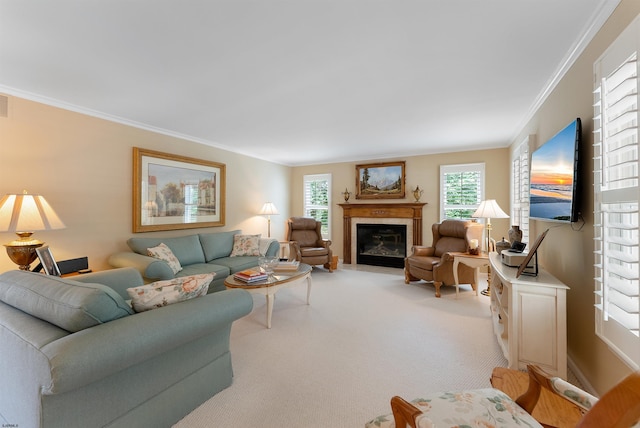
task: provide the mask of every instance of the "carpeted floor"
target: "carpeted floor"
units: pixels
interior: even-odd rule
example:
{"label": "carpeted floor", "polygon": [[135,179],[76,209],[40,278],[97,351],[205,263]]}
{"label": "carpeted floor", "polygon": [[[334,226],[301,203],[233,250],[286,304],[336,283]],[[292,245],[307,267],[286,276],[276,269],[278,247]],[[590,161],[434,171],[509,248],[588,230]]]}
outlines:
{"label": "carpeted floor", "polygon": [[[174,426],[178,428],[221,427],[360,427],[377,415],[390,412],[389,401],[394,394],[411,399],[428,392],[487,387],[493,366],[507,366],[492,332],[489,310],[489,298],[472,292],[470,286],[462,286],[459,298],[455,299],[455,287],[443,287],[442,298],[436,299],[433,286],[423,282],[405,285],[402,269],[341,265],[333,274],[321,268],[314,269],[310,306],[305,305],[306,285],[281,290],[276,296],[271,329],[266,329],[266,304],[263,296],[254,296],[254,308],[251,314],[235,323],[231,335],[231,349],[235,376],[232,386],[214,396]],[[486,288],[486,276],[482,276],[481,289]]]}

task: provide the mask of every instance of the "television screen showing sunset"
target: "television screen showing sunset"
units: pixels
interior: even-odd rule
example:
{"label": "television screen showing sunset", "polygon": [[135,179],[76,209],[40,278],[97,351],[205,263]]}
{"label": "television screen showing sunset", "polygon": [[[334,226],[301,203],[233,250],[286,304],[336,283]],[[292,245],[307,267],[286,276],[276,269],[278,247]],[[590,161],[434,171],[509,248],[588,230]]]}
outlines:
{"label": "television screen showing sunset", "polygon": [[574,192],[574,168],[576,149],[576,138],[579,127],[579,122],[575,121],[560,132],[533,153],[531,162],[530,187],[530,217],[535,218],[562,221],[571,221]]}

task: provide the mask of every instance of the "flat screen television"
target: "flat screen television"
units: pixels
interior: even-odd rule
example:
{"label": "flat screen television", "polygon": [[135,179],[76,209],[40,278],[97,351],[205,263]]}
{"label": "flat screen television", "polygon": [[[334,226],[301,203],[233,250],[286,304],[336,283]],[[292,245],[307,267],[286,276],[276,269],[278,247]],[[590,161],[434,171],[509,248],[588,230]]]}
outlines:
{"label": "flat screen television", "polygon": [[554,136],[533,152],[531,159],[530,186],[530,218],[534,219],[559,222],[574,222],[578,220],[579,211],[578,204],[578,173],[579,149],[581,142],[581,120],[577,118]]}

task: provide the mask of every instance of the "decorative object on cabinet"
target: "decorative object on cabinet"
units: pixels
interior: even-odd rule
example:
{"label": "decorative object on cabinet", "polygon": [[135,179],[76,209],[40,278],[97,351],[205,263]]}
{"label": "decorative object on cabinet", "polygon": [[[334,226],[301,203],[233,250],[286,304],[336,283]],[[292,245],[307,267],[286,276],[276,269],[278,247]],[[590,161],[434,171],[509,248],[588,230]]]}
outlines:
{"label": "decorative object on cabinet", "polygon": [[133,147],[133,233],[142,232],[223,226],[225,222],[225,184],[226,168],[225,164],[199,159],[164,153]]}
{"label": "decorative object on cabinet", "polygon": [[508,250],[511,248],[511,244],[507,241],[503,237],[501,241],[496,242],[495,246],[496,250],[496,251],[499,255],[504,250]]}
{"label": "decorative object on cabinet", "polygon": [[567,373],[566,292],[570,288],[541,268],[537,277],[516,277],[517,269],[503,264],[499,254],[490,252],[489,259],[491,267],[492,289],[490,306],[494,333],[504,356],[508,361],[508,368],[524,370],[527,364],[532,363],[555,375],[566,379]]}
{"label": "decorative object on cabinet", "polygon": [[405,197],[405,161],[392,162],[356,165],[356,199],[401,199]]}
{"label": "decorative object on cabinet", "polygon": [[[523,261],[519,267],[517,273],[516,277],[520,277],[520,275],[524,275],[537,276],[539,271],[538,266],[537,251],[542,241],[545,237],[549,230],[547,229],[537,238],[530,250],[527,256]],[[533,258],[533,270],[527,270],[528,267],[531,268],[530,264]]]}
{"label": "decorative object on cabinet", "polygon": [[273,203],[271,202],[266,202],[262,207],[260,211],[260,215],[262,215],[267,216],[268,226],[268,236],[270,239],[270,231],[271,215],[278,215],[279,213],[277,209]]}
{"label": "decorative object on cabinet", "polygon": [[[492,229],[491,222],[491,218],[508,218],[509,216],[502,210],[494,199],[491,199],[482,201],[478,208],[471,217],[476,218],[486,218],[487,220],[486,226],[487,234],[487,251],[488,253],[495,250],[495,244],[492,240],[490,234]],[[486,296],[490,296],[490,285],[484,290],[481,293]]]}
{"label": "decorative object on cabinet", "polygon": [[345,203],[349,203],[348,202],[350,198],[351,192],[350,193],[346,187],[345,190],[342,194],[344,198]]}
{"label": "decorative object on cabinet", "polygon": [[517,241],[521,242],[522,240],[523,233],[521,229],[520,229],[518,225],[512,225],[510,229],[508,231],[509,242],[513,243],[513,242]]}
{"label": "decorative object on cabinet", "polygon": [[10,259],[19,266],[20,270],[30,270],[30,264],[37,258],[36,249],[43,246],[44,242],[30,237],[36,231],[62,229],[66,227],[43,196],[30,194],[24,190],[23,194],[7,194],[0,201],[0,232],[15,232],[20,238],[4,245]]}
{"label": "decorative object on cabinet", "polygon": [[418,185],[417,184],[416,189],[415,188],[412,192],[415,199],[415,202],[419,202],[420,201],[420,197],[423,195],[424,191],[425,190],[420,189]]}

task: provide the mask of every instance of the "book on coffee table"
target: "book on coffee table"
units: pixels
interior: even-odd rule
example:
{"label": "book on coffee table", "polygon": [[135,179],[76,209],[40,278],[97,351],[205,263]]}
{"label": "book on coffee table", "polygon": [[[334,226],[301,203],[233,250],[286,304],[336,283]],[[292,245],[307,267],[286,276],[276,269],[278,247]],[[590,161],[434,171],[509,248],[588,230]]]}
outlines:
{"label": "book on coffee table", "polygon": [[246,282],[254,282],[264,280],[268,278],[267,274],[261,271],[259,267],[247,269],[241,271],[234,274],[234,278]]}
{"label": "book on coffee table", "polygon": [[275,272],[288,272],[295,271],[298,269],[299,265],[299,261],[281,261],[274,269]]}

